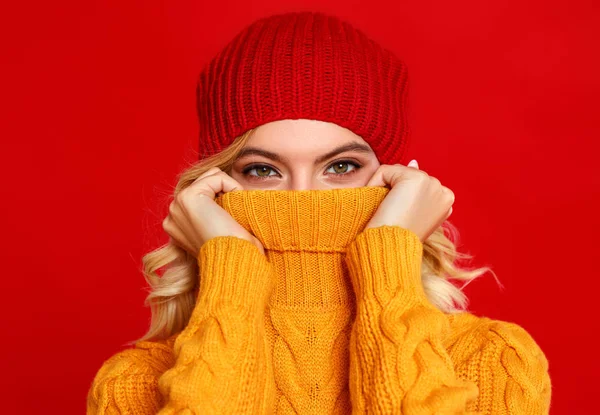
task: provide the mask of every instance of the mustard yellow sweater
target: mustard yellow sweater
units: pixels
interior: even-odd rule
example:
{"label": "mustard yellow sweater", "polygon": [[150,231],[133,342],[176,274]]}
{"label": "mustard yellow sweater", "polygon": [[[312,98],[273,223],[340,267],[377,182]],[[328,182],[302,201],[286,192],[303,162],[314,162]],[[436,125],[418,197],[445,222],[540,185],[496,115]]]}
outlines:
{"label": "mustard yellow sweater", "polygon": [[421,280],[422,244],[416,234],[395,225],[363,229],[389,190],[381,186],[344,189],[294,191],[233,191],[216,198],[217,202],[265,245],[265,256],[250,242],[234,237],[216,237],[203,244],[198,256],[200,283],[196,304],[186,329],[164,340],[138,342],[134,347],[118,352],[104,362],[94,378],[87,397],[87,414],[408,414],[548,414],[551,392],[547,358],[531,336],[517,324],[475,316],[471,313],[445,314],[433,306],[426,296]]}

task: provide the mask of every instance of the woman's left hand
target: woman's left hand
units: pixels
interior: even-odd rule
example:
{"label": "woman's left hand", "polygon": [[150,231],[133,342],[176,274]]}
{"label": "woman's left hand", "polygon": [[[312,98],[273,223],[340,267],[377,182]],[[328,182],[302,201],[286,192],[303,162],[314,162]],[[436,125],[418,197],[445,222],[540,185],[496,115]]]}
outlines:
{"label": "woman's left hand", "polygon": [[442,185],[438,179],[419,169],[415,159],[406,166],[400,164],[388,165],[381,165],[373,175],[366,186],[389,186],[390,190],[365,228],[372,228],[385,225],[402,227],[415,233],[423,243],[452,213],[452,206],[455,200],[454,193],[448,188]]}

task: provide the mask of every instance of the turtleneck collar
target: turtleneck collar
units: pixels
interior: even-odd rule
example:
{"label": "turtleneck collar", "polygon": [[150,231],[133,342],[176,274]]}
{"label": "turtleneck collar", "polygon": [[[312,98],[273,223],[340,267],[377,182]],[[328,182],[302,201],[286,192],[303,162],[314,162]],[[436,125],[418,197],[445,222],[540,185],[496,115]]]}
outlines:
{"label": "turtleneck collar", "polygon": [[235,220],[260,240],[266,250],[287,251],[303,250],[308,251],[344,251],[346,247],[366,225],[389,190],[383,187],[360,187],[358,188],[341,188],[322,190],[246,190],[229,192],[219,196],[215,201],[233,216]]}
{"label": "turtleneck collar", "polygon": [[389,191],[387,187],[341,188],[322,190],[243,190],[224,193],[215,199],[216,203],[230,213],[232,217],[259,240],[263,244],[268,260],[274,264],[276,279],[274,293],[271,300],[271,306],[296,308],[329,308],[349,305],[355,301],[344,260],[345,249],[364,228]]}

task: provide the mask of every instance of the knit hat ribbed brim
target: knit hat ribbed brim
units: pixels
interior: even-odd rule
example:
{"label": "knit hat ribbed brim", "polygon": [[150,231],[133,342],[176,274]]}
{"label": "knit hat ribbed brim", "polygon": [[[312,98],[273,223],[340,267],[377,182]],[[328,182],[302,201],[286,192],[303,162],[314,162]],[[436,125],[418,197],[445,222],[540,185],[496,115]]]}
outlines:
{"label": "knit hat ribbed brim", "polygon": [[408,132],[406,105],[408,93],[408,75],[406,65],[391,52],[383,48],[359,30],[336,17],[317,12],[290,12],[259,19],[245,28],[207,64],[200,74],[197,87],[197,109],[200,125],[200,158],[214,154],[226,148],[234,139],[248,130],[269,122],[284,119],[310,119],[331,122],[349,129],[369,143],[382,164],[406,163]]}

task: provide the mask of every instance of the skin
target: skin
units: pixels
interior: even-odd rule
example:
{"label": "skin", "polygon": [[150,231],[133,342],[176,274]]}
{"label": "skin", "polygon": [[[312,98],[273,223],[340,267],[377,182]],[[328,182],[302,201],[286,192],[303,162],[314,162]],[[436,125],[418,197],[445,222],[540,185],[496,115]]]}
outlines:
{"label": "skin", "polygon": [[[198,255],[201,246],[209,239],[220,236],[235,236],[250,241],[264,253],[264,249],[258,239],[249,233],[213,200],[218,194],[238,190],[321,190],[335,188],[374,186],[387,186],[390,190],[367,225],[365,229],[382,226],[400,226],[413,232],[423,241],[441,225],[451,214],[455,194],[434,177],[419,169],[416,161],[406,166],[399,164],[389,165],[381,164],[367,142],[353,132],[334,123],[305,119],[295,120],[285,119],[264,124],[255,129],[239,157],[235,161],[229,174],[215,167],[202,174],[193,184],[180,192],[169,206],[169,213],[163,222],[163,229],[169,234],[171,241],[194,255]],[[355,147],[331,154],[337,148],[351,144]]]}
{"label": "skin", "polygon": [[[365,186],[380,165],[379,161],[368,143],[355,133],[334,123],[303,119],[299,120],[281,120],[264,124],[257,128],[248,140],[245,151],[259,150],[274,153],[273,156],[250,153],[239,157],[234,163],[230,175],[246,189],[300,190],[357,187]],[[361,149],[349,150],[327,156],[331,152],[342,146],[357,144]],[[327,157],[319,161],[322,156]]]}

